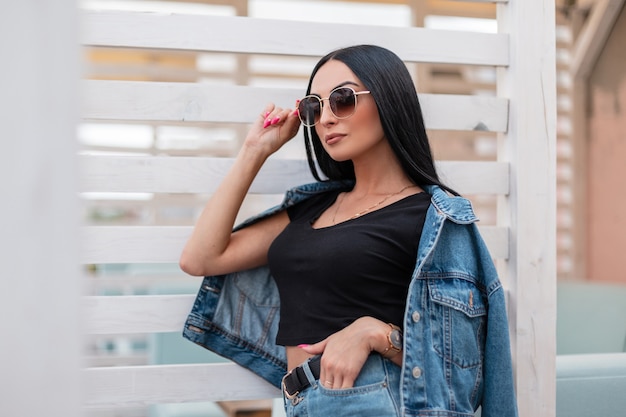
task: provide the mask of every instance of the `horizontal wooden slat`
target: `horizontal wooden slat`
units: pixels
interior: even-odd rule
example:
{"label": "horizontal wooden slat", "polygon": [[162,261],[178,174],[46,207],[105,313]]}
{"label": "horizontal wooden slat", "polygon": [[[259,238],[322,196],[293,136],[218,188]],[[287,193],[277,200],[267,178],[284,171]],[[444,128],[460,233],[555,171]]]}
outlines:
{"label": "horizontal wooden slat", "polygon": [[508,35],[417,28],[309,22],[241,17],[182,15],[173,14],[103,11],[99,12],[85,12],[82,17],[82,43],[86,45],[226,52],[310,56],[321,56],[336,48],[356,44],[377,44],[395,51],[402,59],[412,62],[427,62],[507,66],[509,61]]}
{"label": "horizontal wooden slat", "polygon": [[85,277],[85,282],[82,283],[86,294],[132,294],[136,291],[147,291],[156,289],[179,288],[188,288],[199,285],[201,281],[201,277],[193,277],[188,275],[181,271],[176,274],[163,273],[159,272],[149,273],[144,272],[139,274],[130,268],[127,273],[121,272],[114,275],[105,274]]}
{"label": "horizontal wooden slat", "polygon": [[[232,158],[161,157],[103,156],[83,156],[80,158],[82,169],[82,191],[89,192],[144,192],[167,193],[213,193],[232,164]],[[252,194],[282,194],[288,189],[294,186],[314,181],[305,160],[269,158],[249,190]]]}
{"label": "horizontal wooden slat", "polygon": [[[250,123],[258,117],[265,106],[271,101],[282,107],[293,107],[295,103],[304,93],[304,89],[279,89],[244,86],[234,86],[196,83],[176,83],[90,80],[83,82],[83,100],[82,117],[89,120],[120,120],[133,121]],[[427,128],[439,130],[474,130],[498,132],[506,132],[508,124],[508,100],[496,97],[478,96],[422,94],[420,98]]]}
{"label": "horizontal wooden slat", "polygon": [[184,321],[192,307],[194,295],[182,294],[184,295],[155,295],[133,296],[90,296],[84,298],[83,310],[85,327],[85,334],[134,334],[168,332],[182,332]]}
{"label": "horizontal wooden slat", "polygon": [[[159,193],[213,193],[233,162],[231,158],[123,156],[89,156],[85,155],[80,158],[82,170],[81,183],[81,192],[136,192]],[[508,194],[509,174],[508,164],[491,162],[439,161],[437,167],[444,182],[464,194]],[[309,171],[308,164],[303,160],[270,158],[266,163],[252,185],[250,194],[282,194],[288,189],[294,186],[314,181]]]}
{"label": "horizontal wooden slat", "polygon": [[464,195],[481,194],[488,194],[505,195],[509,193],[509,164],[502,162],[466,161],[436,161],[436,167],[442,181],[447,185]]}
{"label": "horizontal wooden slat", "polygon": [[[186,241],[192,230],[191,226],[95,226],[91,226],[84,229],[83,263],[87,264],[108,263],[173,263],[177,262]],[[492,226],[482,226],[480,230],[493,257],[499,259],[506,259],[508,255],[508,229]]]}
{"label": "horizontal wooden slat", "polygon": [[108,263],[168,263],[177,262],[184,244],[191,233],[191,226],[168,226],[160,227],[138,226],[92,226],[83,228],[83,263],[87,264]]}
{"label": "horizontal wooden slat", "polygon": [[275,398],[282,396],[280,391],[256,375],[235,364],[220,363],[217,364],[167,365],[124,367],[91,368],[84,371],[85,393],[84,403],[87,407],[147,405],[151,404],[166,403],[249,400]]}

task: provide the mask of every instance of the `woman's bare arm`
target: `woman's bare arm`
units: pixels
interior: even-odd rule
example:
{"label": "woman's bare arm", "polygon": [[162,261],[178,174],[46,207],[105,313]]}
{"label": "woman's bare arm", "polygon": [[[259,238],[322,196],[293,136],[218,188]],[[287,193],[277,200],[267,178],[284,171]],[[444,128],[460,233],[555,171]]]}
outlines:
{"label": "woman's bare arm", "polygon": [[203,210],[184,248],[179,261],[181,269],[191,275],[197,276],[221,274],[261,265],[266,262],[268,249],[271,243],[289,222],[286,212],[280,213],[235,233],[232,230],[237,215],[250,186],[266,159],[296,134],[299,126],[298,116],[292,110],[279,108],[269,105],[252,126],[230,170]]}

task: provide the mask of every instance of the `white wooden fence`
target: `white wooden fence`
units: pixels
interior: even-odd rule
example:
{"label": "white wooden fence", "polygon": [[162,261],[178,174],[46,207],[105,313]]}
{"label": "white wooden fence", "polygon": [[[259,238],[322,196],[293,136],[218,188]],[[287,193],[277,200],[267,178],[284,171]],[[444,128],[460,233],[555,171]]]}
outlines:
{"label": "white wooden fence", "polygon": [[[230,17],[121,12],[85,12],[82,16],[82,44],[94,46],[306,56],[320,56],[337,47],[370,42],[392,49],[408,63],[419,62],[483,65],[498,68],[498,96],[422,95],[422,103],[428,130],[482,130],[499,133],[497,161],[438,161],[440,172],[450,185],[464,194],[498,196],[498,224],[480,227],[493,256],[497,258],[508,297],[517,390],[521,417],[553,416],[555,400],[555,124],[554,1],[497,0],[499,32],[494,34],[376,26],[333,24]],[[303,94],[303,89],[158,82],[89,80],[82,83],[84,98],[82,115],[85,121],[114,121],[175,124],[220,123],[249,124],[269,100],[288,107]],[[87,368],[85,406],[91,412],[159,403],[264,399],[281,395],[275,388],[234,364],[205,364],[177,365],[141,365]],[[105,192],[206,195],[214,189],[232,161],[217,157],[81,155],[81,192]],[[115,296],[95,295],[86,297],[84,305],[87,331],[90,337],[180,332],[194,295],[128,295]],[[176,263],[191,226],[111,226],[89,225],[84,230],[83,263],[87,265],[150,263]],[[252,188],[251,194],[279,194],[291,186],[311,180],[303,160],[272,158]]]}

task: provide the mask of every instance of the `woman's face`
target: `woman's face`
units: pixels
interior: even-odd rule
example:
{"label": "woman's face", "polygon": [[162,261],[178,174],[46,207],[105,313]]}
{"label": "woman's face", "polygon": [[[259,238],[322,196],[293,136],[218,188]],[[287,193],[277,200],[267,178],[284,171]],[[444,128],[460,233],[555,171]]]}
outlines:
{"label": "woman's face", "polygon": [[[355,113],[350,117],[343,119],[338,119],[330,110],[328,100],[324,100],[320,119],[315,128],[325,150],[336,161],[356,160],[371,155],[375,155],[380,148],[389,146],[384,134],[376,104],[371,94],[362,94],[357,96],[357,104]],[[342,86],[350,87],[357,92],[367,90],[361,82],[344,63],[334,60],[330,60],[319,69],[311,83],[311,93],[323,98],[329,97],[332,90]]]}

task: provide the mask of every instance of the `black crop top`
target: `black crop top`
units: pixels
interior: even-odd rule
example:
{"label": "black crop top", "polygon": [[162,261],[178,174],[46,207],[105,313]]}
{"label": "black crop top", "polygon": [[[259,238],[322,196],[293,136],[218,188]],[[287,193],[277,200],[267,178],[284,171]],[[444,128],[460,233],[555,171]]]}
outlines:
{"label": "black crop top", "polygon": [[280,321],[276,344],[290,346],[315,343],[342,329],[361,316],[372,316],[383,321],[402,325],[408,288],[416,260],[417,248],[431,196],[424,192],[406,197],[385,207],[333,226],[316,229],[311,225],[337,198],[339,192],[328,192],[311,198],[288,209],[290,223],[271,245],[268,254],[269,267],[276,281],[280,296]]}

